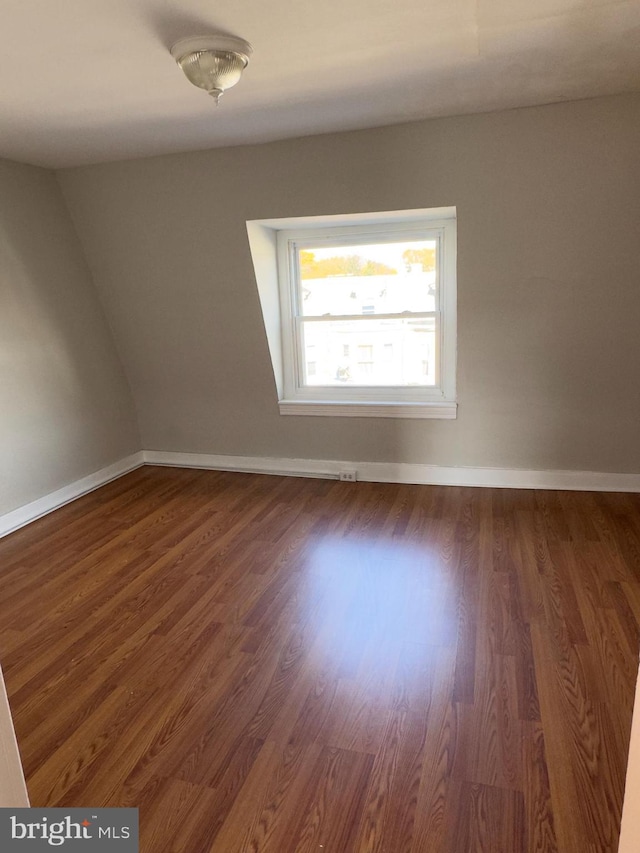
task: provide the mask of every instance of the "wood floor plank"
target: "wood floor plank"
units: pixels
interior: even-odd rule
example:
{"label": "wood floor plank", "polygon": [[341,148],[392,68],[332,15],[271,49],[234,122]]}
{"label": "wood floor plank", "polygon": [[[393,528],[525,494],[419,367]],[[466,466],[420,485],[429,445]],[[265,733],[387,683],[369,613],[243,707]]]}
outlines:
{"label": "wood floor plank", "polygon": [[547,768],[547,762],[542,725],[538,722],[525,722],[523,726],[523,734],[522,745],[523,749],[524,791],[528,846],[527,853],[557,853],[558,849],[554,821],[554,813]]}
{"label": "wood floor plank", "polygon": [[355,847],[362,853],[382,853],[391,848],[400,853],[410,853],[413,841],[418,793],[424,758],[424,749],[427,736],[427,720],[425,715],[402,710],[390,714],[384,739],[373,764]]}
{"label": "wood floor plank", "polygon": [[288,838],[288,832],[280,848],[285,853],[315,853],[318,849],[335,850],[353,850],[355,836],[364,806],[365,796],[371,774],[374,759],[372,755],[325,747],[322,751],[306,785],[306,790],[299,804],[300,819]]}
{"label": "wood floor plank", "polygon": [[640,634],[640,495],[361,484],[144,466],[0,541],[0,652],[32,801],[37,806],[139,806],[144,853],[616,853]]}
{"label": "wood floor plank", "polygon": [[456,853],[504,853],[507,849],[511,853],[529,853],[525,819],[523,795],[519,792],[468,782],[463,784],[462,789],[456,835],[452,850]]}

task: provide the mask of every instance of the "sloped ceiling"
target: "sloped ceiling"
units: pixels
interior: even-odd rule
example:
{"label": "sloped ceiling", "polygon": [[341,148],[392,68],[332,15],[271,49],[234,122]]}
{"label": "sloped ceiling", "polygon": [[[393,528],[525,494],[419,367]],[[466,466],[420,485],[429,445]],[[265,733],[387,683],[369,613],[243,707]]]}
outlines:
{"label": "sloped ceiling", "polygon": [[[438,115],[450,115],[569,100],[640,89],[640,3],[605,0],[381,0],[237,0],[165,2],[153,0],[68,0],[64,2],[0,0],[4,37],[0,65],[0,156],[46,166],[59,167],[389,124]],[[221,31],[243,37],[254,45],[254,57],[240,84],[224,97],[219,107],[185,80],[167,50],[181,36]]]}

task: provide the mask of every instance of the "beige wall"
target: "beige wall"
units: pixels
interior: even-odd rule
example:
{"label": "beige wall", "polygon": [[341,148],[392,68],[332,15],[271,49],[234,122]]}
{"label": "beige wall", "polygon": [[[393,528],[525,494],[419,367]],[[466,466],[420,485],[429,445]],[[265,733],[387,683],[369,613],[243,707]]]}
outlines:
{"label": "beige wall", "polygon": [[131,395],[97,296],[75,231],[53,172],[0,160],[0,514],[24,505],[141,449]]}
{"label": "beige wall", "polygon": [[[640,260],[640,95],[627,95],[499,113],[433,120],[392,127],[66,170],[59,176],[114,331],[138,406],[145,449],[248,455],[415,462],[454,465],[639,472]],[[245,228],[246,220],[451,205],[458,209],[459,360],[458,365],[459,413],[457,421],[404,421],[280,416]],[[210,121],[225,121],[223,105]]]}

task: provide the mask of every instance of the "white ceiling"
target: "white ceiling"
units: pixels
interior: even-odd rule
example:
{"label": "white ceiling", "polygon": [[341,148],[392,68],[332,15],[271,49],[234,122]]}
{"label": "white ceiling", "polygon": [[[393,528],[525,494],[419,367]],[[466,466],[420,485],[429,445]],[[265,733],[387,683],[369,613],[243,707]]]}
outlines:
{"label": "white ceiling", "polygon": [[[430,116],[459,114],[576,99],[640,89],[640,0],[315,0],[107,0],[0,0],[4,36],[0,62],[0,156],[46,166],[58,167],[396,123]],[[220,31],[246,38],[254,45],[254,56],[241,82],[224,96],[217,110],[210,98],[187,82],[167,50],[179,37]]]}

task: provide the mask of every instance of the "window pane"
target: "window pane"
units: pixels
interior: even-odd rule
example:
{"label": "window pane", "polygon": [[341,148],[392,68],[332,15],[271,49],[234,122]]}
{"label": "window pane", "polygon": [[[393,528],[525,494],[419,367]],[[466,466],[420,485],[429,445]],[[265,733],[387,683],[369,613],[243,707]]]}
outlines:
{"label": "window pane", "polygon": [[437,240],[431,239],[329,247],[323,246],[298,249],[298,256],[300,275],[300,312],[303,316],[342,315],[365,315],[410,312],[428,312],[436,310],[436,288]]}
{"label": "window pane", "polygon": [[380,319],[368,318],[360,320],[336,321],[302,321],[303,361],[305,365],[305,384],[309,386],[434,386],[436,382],[436,318],[416,318]]}

